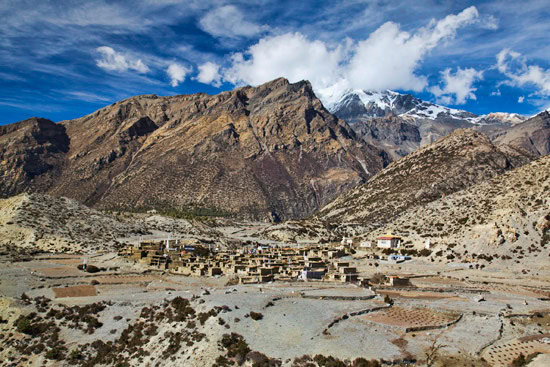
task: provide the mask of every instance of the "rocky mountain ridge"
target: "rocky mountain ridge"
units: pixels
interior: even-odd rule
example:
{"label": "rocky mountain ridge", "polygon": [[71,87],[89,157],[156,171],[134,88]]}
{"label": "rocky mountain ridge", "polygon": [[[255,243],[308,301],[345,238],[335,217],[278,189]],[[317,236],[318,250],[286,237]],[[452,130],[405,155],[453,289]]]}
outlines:
{"label": "rocky mountain ridge", "polygon": [[[309,82],[290,83],[282,78],[257,87],[246,87],[212,96],[201,94],[160,97],[153,95],[136,96],[113,104],[84,117],[55,124],[36,119],[33,126],[45,123],[60,130],[61,137],[69,143],[59,149],[43,148],[38,141],[29,140],[21,122],[4,128],[0,137],[0,148],[4,155],[3,164],[9,168],[0,180],[1,196],[9,196],[24,191],[49,193],[53,195],[70,197],[93,207],[114,209],[151,208],[169,208],[179,210],[201,209],[215,214],[274,220],[308,216],[341,193],[363,182],[383,167],[383,152],[362,142],[345,122],[330,114],[315,95]],[[21,174],[34,156],[39,158],[40,174]],[[43,135],[44,145],[53,146],[57,137]]]}
{"label": "rocky mountain ridge", "polygon": [[[330,106],[329,110],[339,117],[349,122],[356,132],[367,142],[374,145],[388,153],[390,159],[396,160],[414,151],[420,147],[429,144],[459,128],[473,128],[484,132],[491,136],[498,136],[528,120],[528,118],[519,114],[498,112],[481,115],[476,115],[467,111],[450,108],[425,101],[408,94],[403,94],[388,90],[379,92],[358,90],[347,90],[336,103]],[[403,131],[408,131],[409,139],[403,140]]]}
{"label": "rocky mountain ridge", "polygon": [[347,90],[340,97],[337,102],[328,106],[329,111],[352,124],[363,119],[382,117],[391,114],[401,117],[407,121],[424,120],[435,120],[445,122],[465,122],[478,125],[491,124],[502,124],[512,126],[524,121],[528,118],[516,113],[495,112],[484,115],[477,115],[464,110],[455,109],[422,100],[410,94],[404,94],[389,90],[379,91],[357,90]]}

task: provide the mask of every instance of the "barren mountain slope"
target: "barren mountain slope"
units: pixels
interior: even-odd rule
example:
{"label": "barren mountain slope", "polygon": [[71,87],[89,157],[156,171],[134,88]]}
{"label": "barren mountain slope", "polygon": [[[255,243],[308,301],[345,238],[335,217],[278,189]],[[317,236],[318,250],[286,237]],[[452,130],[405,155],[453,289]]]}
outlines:
{"label": "barren mountain slope", "polygon": [[524,149],[536,155],[545,155],[550,154],[550,114],[548,111],[544,111],[530,119],[511,128],[495,139],[495,144],[505,144]]}
{"label": "barren mountain slope", "polygon": [[521,167],[510,171],[464,190],[419,207],[414,207],[407,210],[394,220],[369,236],[374,237],[378,234],[391,230],[403,235],[413,243],[423,245],[425,239],[430,239],[432,243],[445,245],[456,244],[454,251],[489,255],[510,256],[517,260],[524,258],[543,264],[548,262],[550,243],[550,156],[545,156]]}
{"label": "barren mountain slope", "polygon": [[[82,118],[60,123],[70,139],[70,147],[57,184],[47,191],[56,196],[68,196],[93,207],[130,209],[137,207],[186,209],[196,207],[218,213],[229,213],[248,218],[293,218],[309,215],[341,193],[361,183],[382,168],[382,159],[378,150],[362,142],[346,124],[329,113],[315,96],[308,81],[290,84],[286,79],[278,79],[257,87],[246,87],[212,96],[204,94],[158,97],[153,95],[139,96],[118,102]],[[16,190],[44,191],[42,186],[27,185]],[[9,152],[10,145],[3,147]]]}
{"label": "barren mountain slope", "polygon": [[23,191],[30,186],[46,190],[52,185],[55,178],[60,173],[66,153],[69,148],[69,139],[63,126],[46,119],[32,118],[17,123],[5,126],[0,126],[0,195],[7,196]]}
{"label": "barren mountain slope", "polygon": [[382,225],[397,217],[405,210],[412,207],[420,207],[430,202],[501,174],[512,168],[520,166],[530,161],[532,157],[523,152],[504,146],[494,146],[487,136],[470,129],[460,129],[430,145],[423,148],[390,165],[371,179],[368,183],[346,193],[326,206],[316,215],[317,219],[344,226],[348,223],[359,223],[371,229]]}

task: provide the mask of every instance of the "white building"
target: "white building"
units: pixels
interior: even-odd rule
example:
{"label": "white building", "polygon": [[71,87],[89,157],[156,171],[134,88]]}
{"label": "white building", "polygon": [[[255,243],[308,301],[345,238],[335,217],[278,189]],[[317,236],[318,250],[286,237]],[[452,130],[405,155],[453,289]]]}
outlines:
{"label": "white building", "polygon": [[369,241],[361,241],[359,247],[362,248],[370,248],[372,247],[372,243]]}
{"label": "white building", "polygon": [[401,237],[392,235],[393,234],[388,234],[377,238],[377,247],[380,248],[399,248],[401,245]]}
{"label": "white building", "polygon": [[352,238],[348,237],[343,237],[341,241],[341,244],[344,245],[350,245],[350,247],[353,243],[353,242]]}

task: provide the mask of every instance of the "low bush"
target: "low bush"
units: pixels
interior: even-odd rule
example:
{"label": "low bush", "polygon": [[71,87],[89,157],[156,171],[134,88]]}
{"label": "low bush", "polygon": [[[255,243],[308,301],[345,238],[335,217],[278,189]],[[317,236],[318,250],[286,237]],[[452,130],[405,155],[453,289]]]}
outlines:
{"label": "low bush", "polygon": [[256,321],[259,320],[263,319],[263,314],[257,312],[251,311],[250,314],[250,318],[251,318]]}

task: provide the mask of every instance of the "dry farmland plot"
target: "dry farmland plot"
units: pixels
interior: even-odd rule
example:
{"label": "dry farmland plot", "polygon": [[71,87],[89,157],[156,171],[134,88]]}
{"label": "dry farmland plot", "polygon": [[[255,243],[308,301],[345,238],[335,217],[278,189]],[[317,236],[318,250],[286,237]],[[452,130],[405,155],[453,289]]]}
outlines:
{"label": "dry farmland plot", "polygon": [[495,345],[492,346],[483,352],[482,356],[489,362],[491,366],[500,367],[509,366],[511,362],[521,354],[525,356],[538,352],[541,353],[550,353],[550,334],[546,334],[544,335],[537,335],[532,337],[528,337],[516,339],[503,344]]}
{"label": "dry farmland plot", "polygon": [[68,277],[76,277],[86,275],[86,274],[77,269],[76,266],[74,268],[65,266],[66,267],[54,267],[34,268],[34,272],[45,277],[53,278]]}
{"label": "dry farmland plot", "polygon": [[104,284],[119,284],[140,283],[148,283],[153,281],[157,281],[161,279],[159,276],[144,275],[126,276],[113,275],[111,276],[99,276],[95,278],[99,283]]}
{"label": "dry farmland plot", "polygon": [[385,295],[387,294],[391,297],[407,298],[411,299],[426,300],[449,299],[460,301],[465,301],[465,299],[454,295],[453,293],[447,292],[431,292],[409,291],[379,291],[380,294]]}
{"label": "dry farmland plot", "polygon": [[79,286],[74,286],[58,288],[54,288],[52,289],[55,294],[56,298],[71,297],[90,297],[98,295],[94,286],[90,285],[77,285]]}
{"label": "dry farmland plot", "polygon": [[399,307],[393,307],[385,310],[375,312],[361,316],[362,319],[376,323],[403,328],[408,331],[418,330],[443,327],[458,319],[458,315],[445,314],[426,309],[406,309]]}

